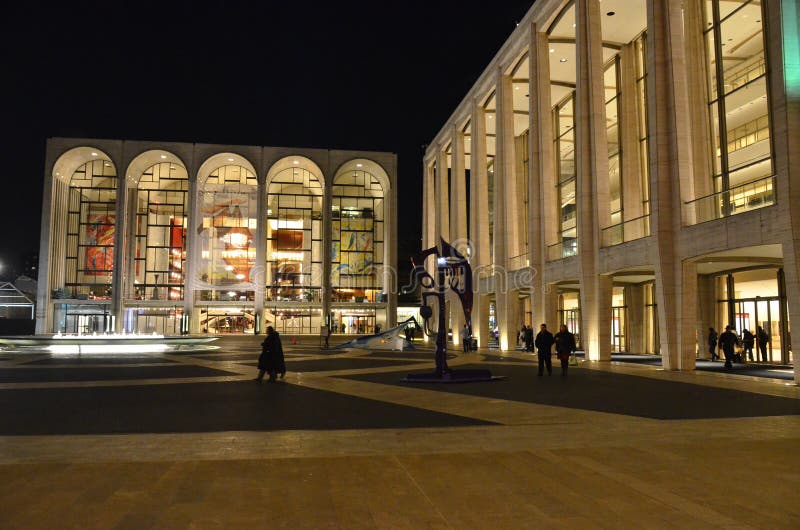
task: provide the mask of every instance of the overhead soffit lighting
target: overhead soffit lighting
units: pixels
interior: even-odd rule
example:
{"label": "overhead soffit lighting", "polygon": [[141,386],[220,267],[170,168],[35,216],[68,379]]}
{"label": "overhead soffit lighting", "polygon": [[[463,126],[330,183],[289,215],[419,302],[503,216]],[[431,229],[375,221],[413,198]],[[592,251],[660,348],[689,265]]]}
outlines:
{"label": "overhead soffit lighting", "polygon": [[160,156],[161,159],[166,159],[167,157],[167,155],[163,154],[161,155]]}
{"label": "overhead soffit lighting", "polygon": [[93,152],[92,151],[91,156],[98,156],[98,153],[97,152]]}
{"label": "overhead soffit lighting", "polygon": [[568,62],[567,61],[567,59],[565,58],[561,58],[559,61],[559,62],[564,63]]}
{"label": "overhead soffit lighting", "polygon": [[234,158],[229,158],[227,159],[229,162],[233,162],[234,160]]}

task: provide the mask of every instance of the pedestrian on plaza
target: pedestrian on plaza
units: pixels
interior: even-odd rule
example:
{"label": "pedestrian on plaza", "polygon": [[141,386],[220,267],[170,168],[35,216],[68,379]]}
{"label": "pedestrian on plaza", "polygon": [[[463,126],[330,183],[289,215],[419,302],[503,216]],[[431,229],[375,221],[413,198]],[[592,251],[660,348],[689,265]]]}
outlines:
{"label": "pedestrian on plaza", "polygon": [[467,324],[465,324],[460,332],[460,337],[462,344],[462,350],[465,354],[470,351],[469,345],[470,337],[469,330]]}
{"label": "pedestrian on plaza", "polygon": [[526,324],[525,329],[524,339],[525,347],[525,352],[533,352],[533,344],[534,340],[532,326]]}
{"label": "pedestrian on plaza", "polygon": [[555,347],[557,356],[561,363],[562,374],[563,378],[567,376],[568,367],[571,354],[574,354],[576,347],[576,343],[574,335],[568,329],[566,325],[562,324],[559,331],[554,337]]}
{"label": "pedestrian on plaza", "polygon": [[719,358],[719,356],[717,353],[717,349],[718,335],[714,328],[710,326],[709,331],[708,340],[708,344],[709,352],[711,356],[711,360],[713,361]]}
{"label": "pedestrian on plaza", "polygon": [[767,344],[769,341],[769,336],[766,332],[761,326],[757,326],[756,338],[761,355],[762,362],[767,362]]}
{"label": "pedestrian on plaza", "polygon": [[535,341],[538,357],[538,375],[542,377],[545,364],[547,368],[548,375],[552,375],[551,349],[554,343],[554,337],[547,329],[546,324],[542,323],[540,327],[540,331],[536,336]]}
{"label": "pedestrian on plaza", "polygon": [[518,345],[522,346],[524,350],[525,344],[525,338],[526,326],[523,324],[518,334]]}
{"label": "pedestrian on plaza", "polygon": [[719,336],[719,346],[723,349],[723,353],[725,358],[725,369],[731,369],[735,354],[734,347],[741,345],[738,337],[732,330],[732,326],[727,325],[724,332]]}
{"label": "pedestrian on plaza", "polygon": [[753,349],[755,338],[753,334],[748,329],[744,329],[742,334],[743,354],[742,352],[743,358],[746,354],[748,360],[752,362],[753,360]]}
{"label": "pedestrian on plaza", "polygon": [[281,340],[278,332],[274,330],[273,325],[266,328],[267,334],[265,339],[262,343],[262,353],[260,354],[258,363],[259,373],[255,380],[260,383],[263,379],[265,373],[269,373],[269,382],[275,382],[279,373],[282,380],[286,374],[286,369]]}

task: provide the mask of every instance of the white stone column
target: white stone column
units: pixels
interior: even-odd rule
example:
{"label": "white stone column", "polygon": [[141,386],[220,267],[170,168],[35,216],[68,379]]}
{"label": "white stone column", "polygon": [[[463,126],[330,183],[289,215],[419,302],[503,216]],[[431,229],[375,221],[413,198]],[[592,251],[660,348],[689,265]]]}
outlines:
{"label": "white stone column", "polygon": [[581,266],[580,289],[580,299],[582,326],[582,341],[588,360],[610,360],[611,346],[611,279],[600,276],[599,256],[600,228],[610,226],[608,162],[604,92],[602,35],[599,4],[598,0],[576,0],[576,52],[577,64],[575,110],[576,154],[576,196],[579,258]]}
{"label": "white stone column", "polygon": [[444,146],[437,146],[436,167],[435,191],[436,203],[436,231],[434,244],[438,246],[440,237],[449,240],[449,194],[448,196],[449,182],[447,156],[443,149]]}
{"label": "white stone column", "polygon": [[794,382],[800,384],[800,363],[797,359],[797,353],[800,348],[800,334],[795,323],[800,322],[800,151],[797,147],[797,140],[800,136],[800,53],[791,44],[800,31],[800,8],[795,1],[765,2],[766,20],[766,55],[770,80],[769,98],[771,107],[772,131],[778,207],[789,224],[782,237],[783,262],[789,321],[793,323],[794,331],[789,338],[794,358]]}
{"label": "white stone column", "polygon": [[[252,274],[250,280],[254,286],[255,291],[254,302],[254,309],[256,316],[260,321],[260,332],[264,333],[266,327],[264,323],[264,312],[266,281],[267,253],[267,229],[268,217],[267,213],[268,205],[268,199],[267,194],[268,190],[267,175],[263,175],[258,181],[257,190],[257,206],[256,217],[257,221],[256,238],[256,255],[255,266]],[[322,261],[329,262],[329,259]]]}
{"label": "white stone column", "polygon": [[490,268],[489,229],[488,179],[485,116],[484,109],[476,102],[473,107],[472,117],[470,123],[471,131],[470,212],[471,265],[473,270],[473,286],[474,292],[472,322],[472,331],[481,349],[488,346],[489,299],[487,294],[478,291],[480,280],[488,276]]}
{"label": "white stone column", "polygon": [[496,148],[494,182],[494,249],[496,313],[499,332],[499,346],[501,350],[515,349],[519,329],[518,292],[511,284],[509,272],[510,267],[509,258],[519,254],[520,246],[520,233],[522,229],[518,220],[518,207],[521,200],[517,185],[514,142],[513,89],[511,77],[504,74],[502,67],[497,72],[496,106]]}
{"label": "white stone column", "polygon": [[188,185],[187,232],[186,239],[187,253],[184,283],[184,312],[189,318],[189,333],[196,334],[200,332],[198,309],[195,308],[197,275],[197,264],[201,257],[201,250],[199,249],[198,230],[202,222],[200,215],[200,209],[201,197],[196,168],[187,168],[188,174]]}
{"label": "white stone column", "polygon": [[[467,239],[466,181],[464,151],[464,135],[455,124],[453,127],[451,165],[450,236],[450,242],[462,255],[466,255]],[[449,291],[451,318],[453,333],[453,345],[461,344],[460,332],[464,326],[465,318],[459,297],[453,292]]]}
{"label": "white stone column", "polygon": [[[638,113],[635,59],[635,50],[632,44],[625,44],[619,52],[620,82],[620,88],[621,96],[619,110],[618,129],[620,133],[621,161],[620,159],[623,218],[625,221],[641,217],[644,213],[641,167],[639,148],[639,122],[645,118]],[[645,225],[641,222],[627,223],[623,228],[626,241],[642,237],[646,234],[643,229]]]}
{"label": "white stone column", "polygon": [[115,219],[114,256],[113,271],[111,288],[112,292],[111,314],[114,318],[114,327],[110,330],[117,333],[122,331],[123,319],[123,291],[125,271],[127,224],[126,212],[127,198],[127,182],[125,174],[120,175],[120,170],[117,170],[117,184],[115,210],[116,220]]}
{"label": "white stone column", "polygon": [[678,250],[679,236],[682,224],[682,193],[692,193],[689,123],[688,119],[689,109],[686,86],[681,0],[652,0],[648,4],[648,99],[650,168],[652,213],[651,220],[656,243],[656,297],[662,365],[669,370],[691,370],[695,368],[696,327],[696,265],[683,260]]}
{"label": "white stone column", "polygon": [[536,24],[532,24],[530,32],[530,50],[528,54],[528,129],[529,133],[528,142],[528,251],[533,278],[531,288],[531,325],[535,326],[535,322],[547,320],[545,293],[547,286],[544,274],[544,269],[547,258],[547,228],[552,229],[555,207],[554,186],[548,186],[552,178],[553,153],[552,115],[550,105],[550,57],[547,34],[537,32]]}

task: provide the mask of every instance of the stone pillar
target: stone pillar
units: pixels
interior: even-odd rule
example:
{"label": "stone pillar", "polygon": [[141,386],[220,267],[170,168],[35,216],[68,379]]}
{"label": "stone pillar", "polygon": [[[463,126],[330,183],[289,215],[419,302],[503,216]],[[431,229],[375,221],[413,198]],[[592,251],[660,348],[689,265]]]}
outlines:
{"label": "stone pillar", "polygon": [[644,287],[639,284],[633,284],[624,286],[624,298],[627,309],[626,346],[626,351],[630,353],[645,353],[645,328],[644,321],[645,317],[644,298]]}
{"label": "stone pillar", "polygon": [[[267,213],[268,197],[268,183],[266,175],[258,178],[256,222],[257,222],[255,248],[256,246],[256,264],[250,279],[255,289],[254,298],[254,309],[256,318],[260,320],[260,332],[265,332],[264,315],[266,280],[267,252],[267,229],[268,217]],[[329,258],[322,261],[329,264]],[[325,291],[323,287],[323,297]]]}
{"label": "stone pillar", "polygon": [[[549,329],[558,329],[559,320],[559,316],[558,312],[559,308],[559,288],[554,284],[550,284],[545,286],[544,309],[543,319],[535,320],[532,324],[535,330],[542,323],[546,323]],[[568,330],[574,333],[574,329]]]}
{"label": "stone pillar", "polygon": [[518,241],[519,228],[515,222],[517,196],[516,191],[516,178],[514,172],[514,151],[512,81],[500,67],[497,72],[496,148],[494,182],[494,249],[496,314],[499,332],[499,348],[504,351],[515,348],[518,326],[516,318],[517,291],[513,291],[509,288],[508,259],[519,248]]}
{"label": "stone pillar", "polygon": [[[466,188],[464,134],[454,125],[453,130],[451,163],[450,238],[450,242],[462,255],[466,255],[467,241],[467,231]],[[453,345],[461,345],[461,338],[460,334],[465,322],[465,316],[458,296],[450,290],[450,300],[451,320],[453,332]]]}
{"label": "stone pillar", "polygon": [[437,146],[436,167],[435,191],[436,217],[436,230],[435,239],[432,243],[438,246],[440,237],[449,240],[449,181],[447,157],[442,146]]}
{"label": "stone pillar", "polygon": [[576,138],[576,186],[579,258],[581,267],[580,296],[582,327],[582,342],[589,360],[610,360],[611,348],[611,278],[600,278],[599,256],[600,228],[610,226],[608,179],[608,162],[604,92],[602,35],[599,4],[598,0],[576,0],[576,45],[577,69],[575,126]]}
{"label": "stone pillar", "polygon": [[[322,278],[320,283],[322,292],[321,303],[322,301],[322,322],[328,325],[332,324],[327,320],[332,311],[332,283],[331,279],[332,271],[331,261],[332,251],[332,195],[334,174],[324,176],[323,196],[322,199]],[[388,219],[388,210],[385,206],[384,211],[384,220]],[[386,197],[387,189],[384,192],[384,203],[386,206],[387,201]],[[326,168],[331,168],[329,161]],[[384,257],[384,266],[387,265]],[[389,189],[387,193],[393,193]],[[265,325],[261,327],[265,330]]]}
{"label": "stone pillar", "polygon": [[[707,74],[708,70],[707,57],[703,23],[704,2],[685,2],[683,12],[685,42],[686,81],[688,104],[688,118],[691,129],[691,137],[692,169],[693,173],[691,198],[704,197],[714,192],[712,176],[713,172],[711,126],[709,120],[708,100],[709,100]],[[698,217],[706,220],[714,218],[713,203],[709,202],[705,204],[698,204],[687,213],[693,222]]]}
{"label": "stone pillar", "polygon": [[194,314],[194,303],[196,299],[197,265],[201,257],[198,239],[198,229],[202,222],[199,212],[201,203],[200,186],[197,179],[197,173],[195,168],[187,168],[188,176],[188,191],[187,232],[186,236],[187,254],[184,284],[184,314],[189,315],[189,333],[194,334],[200,333],[199,315]]}
{"label": "stone pillar", "polygon": [[126,208],[128,195],[126,174],[119,175],[120,171],[118,168],[115,212],[116,216],[115,225],[113,274],[111,287],[112,293],[111,314],[114,319],[114,328],[105,327],[116,333],[122,332],[123,318],[123,293],[125,274],[125,269],[127,229]]}
{"label": "stone pillar", "polygon": [[695,368],[696,318],[696,265],[681,259],[678,249],[679,235],[683,222],[681,193],[692,193],[689,123],[688,118],[689,110],[686,86],[683,35],[681,26],[682,12],[680,0],[652,0],[648,4],[648,99],[650,168],[652,215],[651,219],[656,243],[656,259],[655,268],[660,347],[663,367],[670,370],[691,370]]}
{"label": "stone pillar", "polygon": [[[711,275],[700,275],[697,280],[697,303],[698,305],[697,332],[698,349],[699,357],[703,359],[710,359],[710,355],[708,349],[708,341],[709,327],[716,327],[715,322],[716,307],[717,303],[715,293],[715,278]],[[718,334],[722,331],[717,329]]]}
{"label": "stone pillar", "polygon": [[486,293],[478,290],[481,279],[487,277],[490,271],[489,226],[488,182],[485,113],[483,108],[475,102],[470,125],[471,142],[470,199],[470,226],[471,264],[473,271],[473,288],[475,292],[473,302],[472,327],[473,336],[477,339],[479,347],[484,348],[488,346],[489,299]]}
{"label": "stone pillar", "polygon": [[[635,219],[641,217],[644,213],[641,170],[639,146],[639,122],[645,118],[639,115],[637,101],[637,96],[635,58],[635,50],[632,44],[626,44],[620,49],[619,74],[621,94],[619,120],[621,156],[621,176],[623,220]],[[645,235],[644,224],[640,222],[634,222],[624,226],[623,230],[625,241],[637,239]]]}
{"label": "stone pillar", "polygon": [[[789,219],[789,229],[785,230],[782,243],[784,279],[788,304],[788,318],[791,323],[800,322],[800,151],[796,147],[797,139],[800,135],[800,54],[795,43],[800,30],[800,7],[792,0],[765,3],[766,23],[766,51],[770,91],[769,96],[772,109],[771,118],[775,121],[772,125],[776,181],[778,202],[777,207],[783,210],[783,218]],[[797,330],[788,338],[794,357],[794,383],[800,383],[800,364],[797,359],[797,352],[800,348],[800,338]],[[792,344],[799,344],[796,350]]]}

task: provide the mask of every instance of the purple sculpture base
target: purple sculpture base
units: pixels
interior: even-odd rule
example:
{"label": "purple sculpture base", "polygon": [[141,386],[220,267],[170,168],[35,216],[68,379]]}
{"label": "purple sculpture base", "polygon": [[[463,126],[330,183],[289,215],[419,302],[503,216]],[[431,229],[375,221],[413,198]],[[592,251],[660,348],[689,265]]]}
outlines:
{"label": "purple sculpture base", "polygon": [[463,370],[452,370],[443,374],[440,376],[435,373],[419,373],[409,374],[401,381],[409,383],[455,383],[482,382],[505,379],[505,376],[493,376],[490,370],[484,369],[467,369]]}

